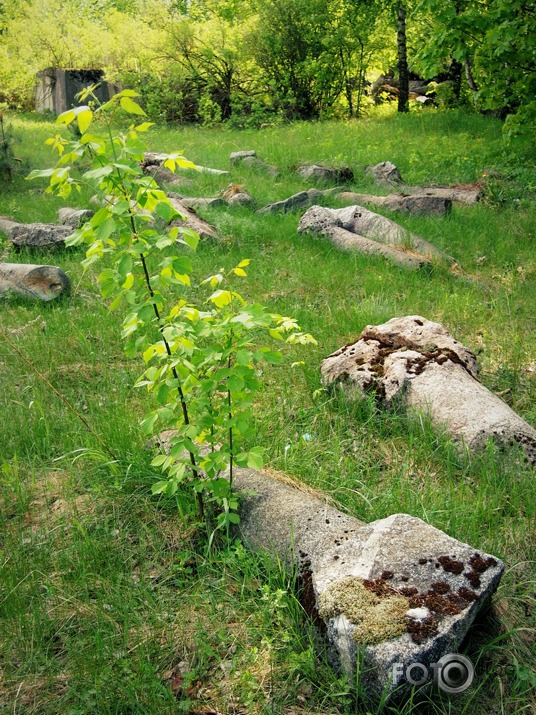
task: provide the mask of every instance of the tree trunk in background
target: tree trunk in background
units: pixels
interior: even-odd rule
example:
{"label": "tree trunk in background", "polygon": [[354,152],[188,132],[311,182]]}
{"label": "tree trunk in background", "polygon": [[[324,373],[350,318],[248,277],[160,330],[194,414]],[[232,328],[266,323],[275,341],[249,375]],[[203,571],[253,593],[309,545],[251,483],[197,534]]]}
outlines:
{"label": "tree trunk in background", "polygon": [[406,8],[404,2],[399,2],[398,6],[397,29],[398,72],[399,78],[398,112],[405,112],[409,111],[409,76],[407,58],[406,29]]}
{"label": "tree trunk in background", "polygon": [[463,68],[462,64],[453,58],[451,58],[451,62],[449,68],[449,75],[452,86],[453,92],[456,100],[460,100],[461,89],[462,71]]}

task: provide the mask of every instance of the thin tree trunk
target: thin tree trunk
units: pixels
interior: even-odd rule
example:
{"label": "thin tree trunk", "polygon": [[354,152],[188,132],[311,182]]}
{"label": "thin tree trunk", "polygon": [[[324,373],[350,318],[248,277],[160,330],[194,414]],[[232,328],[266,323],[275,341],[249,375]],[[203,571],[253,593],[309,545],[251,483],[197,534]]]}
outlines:
{"label": "thin tree trunk", "polygon": [[467,83],[473,94],[476,94],[479,90],[479,89],[473,77],[472,72],[472,63],[469,57],[463,62],[464,66]]}
{"label": "thin tree trunk", "polygon": [[404,2],[399,2],[398,8],[397,29],[397,42],[398,62],[399,84],[398,107],[398,112],[405,112],[409,111],[409,75],[407,59],[406,26],[406,8]]}

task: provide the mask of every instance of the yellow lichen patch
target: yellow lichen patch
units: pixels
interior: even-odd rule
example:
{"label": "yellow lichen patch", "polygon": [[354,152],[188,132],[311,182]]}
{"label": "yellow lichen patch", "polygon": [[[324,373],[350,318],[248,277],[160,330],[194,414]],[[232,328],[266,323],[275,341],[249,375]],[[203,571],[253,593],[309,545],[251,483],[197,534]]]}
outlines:
{"label": "yellow lichen patch", "polygon": [[398,636],[406,631],[406,622],[405,613],[410,607],[408,599],[401,595],[391,595],[380,598],[365,587],[363,580],[357,577],[348,577],[330,585],[319,599],[319,613],[325,619],[344,614],[355,627],[352,635],[357,642],[373,645]]}

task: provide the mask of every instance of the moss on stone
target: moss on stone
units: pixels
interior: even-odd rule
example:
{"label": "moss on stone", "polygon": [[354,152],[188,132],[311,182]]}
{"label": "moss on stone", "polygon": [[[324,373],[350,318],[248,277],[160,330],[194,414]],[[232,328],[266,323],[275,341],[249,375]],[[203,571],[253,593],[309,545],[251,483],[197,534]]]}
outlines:
{"label": "moss on stone", "polygon": [[362,579],[355,577],[348,577],[330,585],[319,597],[319,612],[323,619],[333,618],[343,613],[355,627],[352,636],[357,642],[373,645],[398,636],[407,631],[407,621],[405,614],[409,607],[409,600],[401,595],[391,595],[380,598],[365,587]]}

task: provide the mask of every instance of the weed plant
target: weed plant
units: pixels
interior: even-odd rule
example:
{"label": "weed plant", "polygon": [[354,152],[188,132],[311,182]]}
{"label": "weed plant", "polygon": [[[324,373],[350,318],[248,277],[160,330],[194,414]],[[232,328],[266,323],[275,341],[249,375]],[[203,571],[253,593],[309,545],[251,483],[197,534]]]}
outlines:
{"label": "weed plant", "polygon": [[[270,468],[288,473],[324,491],[358,518],[369,521],[402,511],[421,518],[457,538],[506,560],[506,573],[489,609],[478,620],[461,648],[476,664],[475,686],[453,697],[434,689],[414,691],[405,701],[388,703],[383,711],[401,715],[527,713],[534,709],[535,476],[516,451],[502,452],[492,445],[479,455],[463,455],[426,422],[379,409],[372,399],[356,405],[318,389],[320,359],[358,336],[363,328],[398,315],[419,314],[442,323],[478,356],[481,380],[531,423],[536,425],[535,266],[534,249],[536,157],[533,145],[503,146],[499,121],[458,112],[422,112],[403,116],[373,116],[361,122],[296,124],[253,131],[187,128],[153,130],[154,151],[178,150],[201,165],[227,169],[230,151],[255,148],[260,158],[283,168],[278,180],[244,167],[233,168],[231,177],[191,174],[191,195],[213,195],[231,182],[242,183],[262,206],[309,186],[290,169],[303,161],[350,165],[356,172],[355,191],[374,189],[362,168],[380,161],[393,160],[408,184],[486,182],[486,200],[473,207],[455,207],[447,219],[390,216],[458,258],[466,274],[461,279],[437,269],[428,274],[405,272],[379,259],[339,253],[329,243],[296,234],[298,215],[260,216],[245,208],[204,210],[225,241],[200,247],[193,261],[195,275],[232,267],[244,257],[251,258],[251,271],[243,286],[243,296],[295,317],[319,340],[300,371],[275,366],[267,373],[255,407],[256,443],[264,445]],[[313,628],[298,603],[295,579],[265,557],[248,553],[239,542],[222,542],[207,555],[190,498],[179,494],[176,500],[150,496],[157,477],[137,421],[150,409],[150,397],[132,387],[140,364],[124,357],[120,341],[121,310],[110,314],[100,298],[95,271],[81,272],[79,248],[47,255],[7,252],[5,260],[56,263],[71,276],[73,295],[54,304],[31,304],[15,298],[0,302],[0,327],[88,420],[119,459],[114,464],[80,423],[1,339],[0,348],[2,400],[0,503],[0,712],[29,714],[226,713],[368,713],[365,703],[325,664]],[[0,195],[0,213],[22,221],[52,221],[62,201],[16,175]],[[52,164],[44,140],[56,131],[47,121],[15,116],[8,118],[22,140],[16,152],[34,170]],[[85,205],[90,196],[83,194],[67,203]]]}

